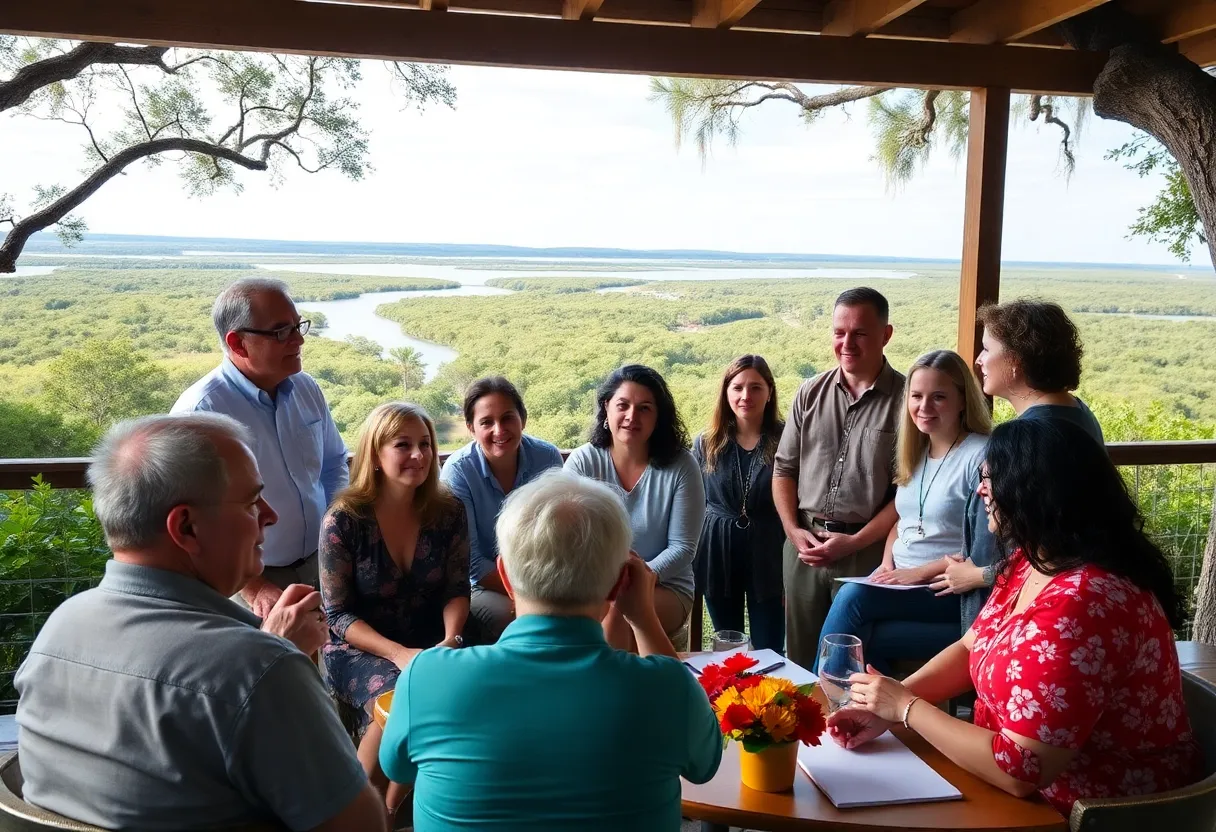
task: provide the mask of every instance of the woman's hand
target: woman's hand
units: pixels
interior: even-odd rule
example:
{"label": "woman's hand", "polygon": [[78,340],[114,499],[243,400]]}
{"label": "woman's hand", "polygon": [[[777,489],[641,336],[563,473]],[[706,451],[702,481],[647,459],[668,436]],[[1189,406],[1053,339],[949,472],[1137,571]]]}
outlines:
{"label": "woman's hand", "polygon": [[873,583],[899,586],[925,584],[940,572],[940,566],[935,562],[932,569],[927,572],[924,567],[905,568],[901,569],[897,568],[885,569],[881,567],[870,577]]}
{"label": "woman's hand", "polygon": [[871,712],[853,707],[847,707],[831,715],[827,721],[829,734],[838,745],[847,749],[853,749],[880,736],[894,724],[881,719]]}
{"label": "woman's hand", "polygon": [[419,648],[409,648],[402,646],[398,648],[391,657],[391,661],[395,664],[400,671],[405,671],[408,666],[413,659],[422,652]]}
{"label": "woman's hand", "polygon": [[903,685],[897,681],[881,674],[872,666],[867,666],[867,673],[855,673],[850,678],[851,685],[850,690],[853,707],[870,713],[888,723],[896,723],[901,721],[907,704],[914,699],[914,695]]}
{"label": "woman's hand", "polygon": [[445,647],[455,649],[460,649],[463,645],[463,641],[458,642],[455,636],[441,641],[435,646],[440,647]]}
{"label": "woman's hand", "polygon": [[947,555],[940,564],[942,571],[934,580],[930,587],[939,596],[951,594],[963,594],[986,586],[983,575],[984,569],[975,565],[960,555]]}

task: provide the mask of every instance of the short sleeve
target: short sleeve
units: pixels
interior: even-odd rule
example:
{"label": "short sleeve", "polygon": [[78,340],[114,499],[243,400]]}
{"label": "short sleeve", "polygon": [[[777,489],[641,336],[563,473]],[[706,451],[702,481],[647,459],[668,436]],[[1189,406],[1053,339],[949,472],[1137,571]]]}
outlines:
{"label": "short sleeve", "polygon": [[384,732],[379,752],[380,767],[391,781],[402,784],[413,784],[417,776],[417,767],[410,759],[409,739],[410,727],[409,693],[412,683],[412,675],[417,667],[425,662],[425,652],[414,659],[399,678],[389,715],[384,728]]}
{"label": "short sleeve", "polygon": [[801,440],[805,408],[805,393],[809,382],[804,382],[803,386],[796,392],[792,402],[790,412],[781,436],[774,459],[774,477],[794,479],[798,478],[801,461]]}
{"label": "short sleeve", "polygon": [[708,782],[719,769],[723,748],[723,739],[720,727],[705,692],[689,672],[681,665],[677,669],[685,691],[687,706],[684,710],[687,719],[688,741],[688,756],[681,775],[690,782],[697,784]]}
{"label": "short sleeve", "polygon": [[357,797],[368,781],[349,737],[323,687],[316,667],[302,654],[294,650],[286,652],[262,675],[240,714],[226,756],[226,764],[235,786],[255,805],[265,807],[294,832],[313,829],[338,814]]}
{"label": "short sleeve", "polygon": [[573,451],[565,462],[564,469],[575,474],[594,479],[594,472],[590,463],[589,445],[583,445]]}

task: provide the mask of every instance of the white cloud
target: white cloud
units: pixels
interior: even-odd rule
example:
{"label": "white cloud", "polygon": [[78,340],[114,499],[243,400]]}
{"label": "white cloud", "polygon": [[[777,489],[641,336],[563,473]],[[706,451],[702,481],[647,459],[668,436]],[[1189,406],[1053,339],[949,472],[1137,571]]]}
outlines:
{"label": "white cloud", "polygon": [[[385,74],[370,66],[360,93],[362,114],[372,133],[373,176],[354,184],[334,175],[291,175],[277,191],[259,174],[244,174],[245,192],[196,200],[184,198],[170,164],[152,171],[138,168],[106,185],[80,211],[95,232],[289,239],[720,249],[956,258],[961,251],[964,165],[940,153],[908,186],[891,193],[873,162],[864,102],[805,126],[794,107],[773,103],[747,113],[740,146],[718,145],[704,168],[693,146],[676,151],[670,119],[659,104],[648,101],[648,80],[643,77],[465,67],[451,70],[460,95],[456,111],[432,106],[424,113],[402,110]],[[1010,138],[1004,250],[1006,259],[1123,262],[1172,262],[1164,247],[1124,239],[1138,207],[1150,202],[1158,186],[1101,157],[1131,136],[1129,127],[1094,119],[1081,143],[1077,172],[1068,182],[1058,170],[1058,134],[1053,128],[1017,127]],[[0,189],[25,197],[35,183],[70,182],[80,167],[79,138],[70,127],[9,115],[0,118]]]}

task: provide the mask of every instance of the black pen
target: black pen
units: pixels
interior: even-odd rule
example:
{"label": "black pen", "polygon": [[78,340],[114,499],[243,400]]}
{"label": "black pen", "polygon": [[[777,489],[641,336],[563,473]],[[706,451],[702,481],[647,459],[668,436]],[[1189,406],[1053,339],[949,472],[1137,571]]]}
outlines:
{"label": "black pen", "polygon": [[764,675],[782,667],[785,665],[785,661],[781,660],[754,672],[755,675]]}
{"label": "black pen", "polygon": [[689,662],[685,661],[682,663],[687,667],[693,672],[697,675],[701,675],[701,671]]}

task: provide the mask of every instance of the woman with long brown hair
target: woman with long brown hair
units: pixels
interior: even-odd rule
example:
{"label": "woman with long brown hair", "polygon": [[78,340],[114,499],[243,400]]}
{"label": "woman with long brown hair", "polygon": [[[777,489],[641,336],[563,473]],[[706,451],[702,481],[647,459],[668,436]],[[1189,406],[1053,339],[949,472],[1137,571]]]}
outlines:
{"label": "woman with long brown hair", "polygon": [[382,730],[369,718],[376,696],[395,687],[398,676],[422,650],[434,646],[461,647],[470,598],[468,531],[464,506],[440,483],[435,428],[423,408],[404,402],[388,402],[374,409],[362,426],[347,488],[339,494],[323,520],[319,552],[321,593],[332,637],[322,649],[327,680],[332,696],[355,709],[363,735],[358,755],[374,784],[385,793],[390,812],[406,794],[399,786],[391,789],[377,762]]}
{"label": "woman with long brown hair", "polygon": [[785,424],[780,417],[774,378],[766,361],[759,355],[744,355],[734,360],[724,373],[709,428],[695,440],[693,452],[701,469],[708,502],[694,566],[695,576],[715,630],[744,630],[745,605],[753,647],[783,651],[785,630],[782,600],[782,548],[785,538],[772,498],[773,458]]}

